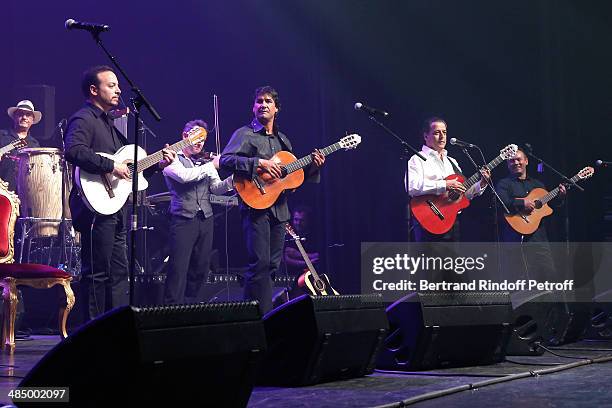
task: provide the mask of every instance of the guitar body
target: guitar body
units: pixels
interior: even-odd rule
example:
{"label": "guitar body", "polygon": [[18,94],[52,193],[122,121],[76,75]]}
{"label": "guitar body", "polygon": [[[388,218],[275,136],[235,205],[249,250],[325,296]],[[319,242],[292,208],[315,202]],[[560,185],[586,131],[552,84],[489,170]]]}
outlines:
{"label": "guitar body", "polygon": [[[548,204],[544,204],[539,208],[535,208],[531,214],[513,214],[511,215],[505,214],[505,219],[515,231],[523,235],[529,235],[534,233],[538,228],[541,222],[542,218],[551,215],[553,211]],[[547,194],[546,190],[542,188],[535,188],[525,198],[532,200],[538,200]]]}
{"label": "guitar body", "polygon": [[[90,173],[76,166],[75,171],[75,182],[81,192],[81,197],[88,208],[95,213],[103,215],[110,215],[119,211],[125,204],[132,190],[132,180],[120,179],[111,174],[107,174],[103,175]],[[117,163],[124,163],[128,164],[133,163],[134,149],[138,149],[138,161],[148,156],[145,150],[135,145],[126,145],[121,148],[113,155],[102,153],[96,153],[112,160]],[[138,177],[138,188],[140,192],[148,187],[148,182],[139,170]],[[108,179],[113,195],[112,198],[103,181],[104,176]]]}
{"label": "guitar body", "polygon": [[[266,172],[262,172],[258,171],[258,175],[261,185],[265,192],[261,191],[253,180],[235,175],[234,176],[234,187],[237,192],[245,203],[252,208],[259,209],[265,209],[271,207],[276,201],[282,192],[287,189],[294,189],[299,187],[304,181],[304,173],[303,169],[299,169],[280,179],[274,179]],[[285,151],[280,151],[270,159],[282,166],[289,164],[297,160],[295,156],[289,152]]]}
{"label": "guitar body", "polygon": [[315,296],[340,295],[331,285],[328,277],[324,274],[318,275],[320,282],[317,281],[310,271],[306,271],[298,280],[298,286],[302,286],[300,284],[303,280],[303,286],[305,286],[310,294]]}
{"label": "guitar body", "polygon": [[[435,195],[431,194],[413,197],[410,204],[412,213],[424,229],[431,233],[440,235],[449,231],[453,226],[456,220],[458,212],[466,208],[470,205],[470,201],[462,194],[456,199],[449,197],[449,191],[441,195]],[[462,175],[456,174],[452,174],[445,178],[445,180],[457,180],[463,183],[465,179]]]}

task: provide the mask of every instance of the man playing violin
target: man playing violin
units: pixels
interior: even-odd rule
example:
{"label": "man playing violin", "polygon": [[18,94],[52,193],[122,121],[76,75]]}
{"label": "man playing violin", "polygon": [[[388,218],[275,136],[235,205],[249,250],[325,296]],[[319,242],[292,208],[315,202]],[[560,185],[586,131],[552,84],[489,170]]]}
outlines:
{"label": "man playing violin", "polygon": [[[169,268],[164,291],[164,304],[179,304],[197,300],[197,294],[209,270],[210,258],[213,240],[213,212],[209,199],[210,193],[223,194],[233,189],[232,177],[221,180],[213,161],[203,162],[203,142],[199,142],[185,148],[177,155],[177,159],[163,170],[166,183],[171,194],[170,251]],[[183,138],[189,138],[189,131],[197,126],[209,130],[205,121],[197,119],[186,123],[183,130]]]}

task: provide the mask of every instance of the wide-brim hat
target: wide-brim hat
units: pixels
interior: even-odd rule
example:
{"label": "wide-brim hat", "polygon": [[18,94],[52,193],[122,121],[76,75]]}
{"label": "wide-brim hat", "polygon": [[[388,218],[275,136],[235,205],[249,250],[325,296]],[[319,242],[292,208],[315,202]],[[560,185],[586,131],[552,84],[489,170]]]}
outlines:
{"label": "wide-brim hat", "polygon": [[16,110],[22,110],[32,112],[34,116],[33,124],[39,123],[42,118],[42,113],[39,111],[35,111],[33,103],[29,100],[23,100],[18,102],[16,106],[7,108],[8,117],[13,118],[13,115]]}

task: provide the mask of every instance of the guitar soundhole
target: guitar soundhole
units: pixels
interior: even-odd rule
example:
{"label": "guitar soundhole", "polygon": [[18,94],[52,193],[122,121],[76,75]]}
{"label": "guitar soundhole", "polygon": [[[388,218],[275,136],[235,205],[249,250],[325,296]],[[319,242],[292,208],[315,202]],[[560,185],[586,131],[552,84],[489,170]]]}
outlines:
{"label": "guitar soundhole", "polygon": [[538,209],[542,208],[543,205],[541,201],[540,200],[536,200],[534,204],[536,209]]}
{"label": "guitar soundhole", "polygon": [[459,199],[460,198],[460,194],[457,191],[453,190],[448,193],[448,196],[451,201],[455,201]]}
{"label": "guitar soundhole", "polygon": [[321,280],[320,279],[315,281],[315,286],[318,291],[322,291],[325,290],[325,283]]}

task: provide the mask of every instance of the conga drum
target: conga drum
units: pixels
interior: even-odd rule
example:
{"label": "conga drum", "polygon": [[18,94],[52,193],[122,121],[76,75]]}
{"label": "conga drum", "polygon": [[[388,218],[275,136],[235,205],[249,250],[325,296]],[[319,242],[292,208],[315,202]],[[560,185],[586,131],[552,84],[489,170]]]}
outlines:
{"label": "conga drum", "polygon": [[[55,219],[60,220],[62,216],[62,166],[63,154],[58,148],[24,148],[17,153],[18,159],[18,172],[17,185],[18,195],[21,201],[21,216],[26,217]],[[35,221],[30,232],[30,236],[35,238],[42,237],[57,236],[59,228],[59,222],[45,221]]]}

